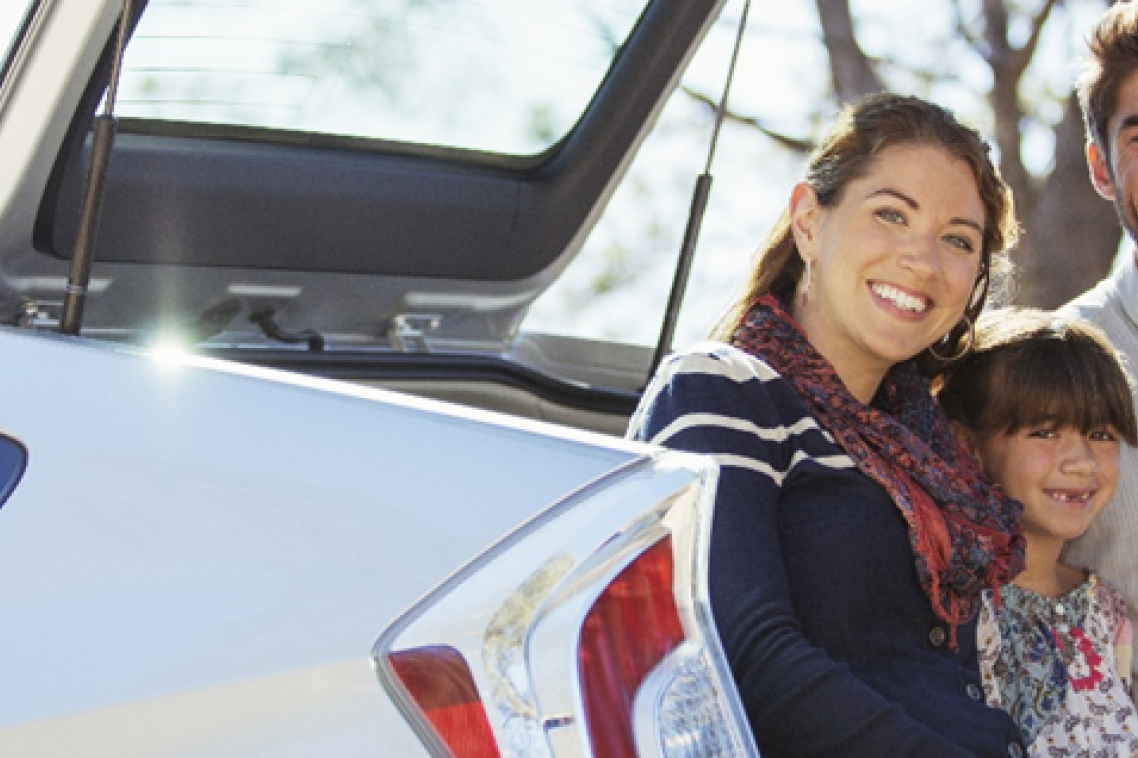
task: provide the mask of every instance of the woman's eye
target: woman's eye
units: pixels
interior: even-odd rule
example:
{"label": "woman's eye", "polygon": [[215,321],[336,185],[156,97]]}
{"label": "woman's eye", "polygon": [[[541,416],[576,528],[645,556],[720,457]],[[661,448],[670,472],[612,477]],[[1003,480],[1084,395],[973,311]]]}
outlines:
{"label": "woman's eye", "polygon": [[958,235],[950,235],[946,237],[946,241],[950,244],[964,252],[973,252],[976,248],[972,240],[966,237]]}
{"label": "woman's eye", "polygon": [[1103,429],[1101,430],[1096,430],[1089,433],[1088,437],[1093,441],[1115,442],[1118,438],[1115,432],[1109,429]]}
{"label": "woman's eye", "polygon": [[1056,437],[1058,433],[1057,430],[1051,427],[1044,427],[1042,428],[1037,428],[1030,431],[1028,436],[1033,438],[1046,439],[1051,439]]}
{"label": "woman's eye", "polygon": [[905,222],[905,218],[901,212],[891,208],[883,208],[876,211],[877,217],[888,222],[901,224]]}

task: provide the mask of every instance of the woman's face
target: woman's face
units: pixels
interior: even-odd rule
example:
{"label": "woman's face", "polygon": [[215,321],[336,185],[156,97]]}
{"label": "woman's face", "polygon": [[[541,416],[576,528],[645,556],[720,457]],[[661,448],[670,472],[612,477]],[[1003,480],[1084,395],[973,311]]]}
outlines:
{"label": "woman's face", "polygon": [[800,255],[812,262],[812,280],[806,297],[798,296],[792,311],[816,349],[831,362],[852,393],[864,401],[871,399],[886,371],[894,364],[913,357],[945,335],[961,319],[979,272],[986,221],[984,207],[969,165],[937,147],[924,145],[898,145],[883,149],[864,176],[848,184],[834,207],[822,208],[812,188],[801,183],[791,197],[792,226]]}

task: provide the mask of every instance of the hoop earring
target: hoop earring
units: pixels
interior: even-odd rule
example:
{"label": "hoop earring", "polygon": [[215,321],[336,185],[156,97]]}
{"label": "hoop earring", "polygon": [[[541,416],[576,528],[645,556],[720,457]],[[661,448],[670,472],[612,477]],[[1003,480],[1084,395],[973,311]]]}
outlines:
{"label": "hoop earring", "polygon": [[812,261],[809,259],[805,259],[805,267],[799,286],[799,292],[804,303],[808,298],[808,293],[812,278]]}
{"label": "hoop earring", "polygon": [[[968,338],[961,349],[954,355],[947,357],[938,354],[934,348],[935,343],[927,348],[928,352],[935,358],[943,363],[952,363],[962,358],[971,351],[975,338],[975,326],[973,321],[966,313],[964,319],[968,322],[967,335]],[[948,339],[947,335],[942,342]]]}

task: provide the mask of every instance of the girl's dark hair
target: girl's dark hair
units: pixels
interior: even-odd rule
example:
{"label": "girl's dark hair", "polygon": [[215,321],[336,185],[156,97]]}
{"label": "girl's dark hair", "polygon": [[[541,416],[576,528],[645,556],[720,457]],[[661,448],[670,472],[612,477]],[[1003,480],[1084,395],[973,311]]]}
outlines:
{"label": "girl's dark hair", "polygon": [[[1011,192],[990,159],[988,146],[976,131],[961,124],[949,110],[919,98],[886,93],[873,95],[843,109],[810,158],[804,180],[815,190],[822,207],[837,206],[847,185],[868,173],[874,161],[885,149],[897,145],[929,145],[965,162],[971,169],[985,213],[985,221],[980,272],[965,313],[973,322],[984,308],[990,288],[1004,289],[1008,284],[1011,266],[1006,252],[1019,238]],[[783,212],[756,254],[756,261],[746,289],[718,321],[710,336],[728,342],[756,300],[769,292],[788,299],[793,294],[804,268],[792,234],[789,208]],[[944,355],[956,355],[970,325],[962,319],[936,351]],[[921,367],[931,375],[944,365],[925,351],[920,358]]]}
{"label": "girl's dark hair", "polygon": [[1101,330],[1081,319],[1030,308],[1005,308],[987,313],[978,321],[973,351],[947,369],[940,378],[937,397],[950,420],[955,421],[977,435],[1009,434],[1044,423],[1078,428],[1084,433],[1109,426],[1130,445],[1138,445],[1138,431],[1131,385],[1124,359]]}

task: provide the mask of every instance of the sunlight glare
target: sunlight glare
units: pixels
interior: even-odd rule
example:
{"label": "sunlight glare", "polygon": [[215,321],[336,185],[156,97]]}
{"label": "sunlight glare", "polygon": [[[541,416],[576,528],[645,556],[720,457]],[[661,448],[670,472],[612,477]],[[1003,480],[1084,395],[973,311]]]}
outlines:
{"label": "sunlight glare", "polygon": [[185,341],[181,340],[174,336],[166,335],[157,340],[150,351],[150,356],[161,366],[165,368],[176,368],[184,365],[191,353]]}

